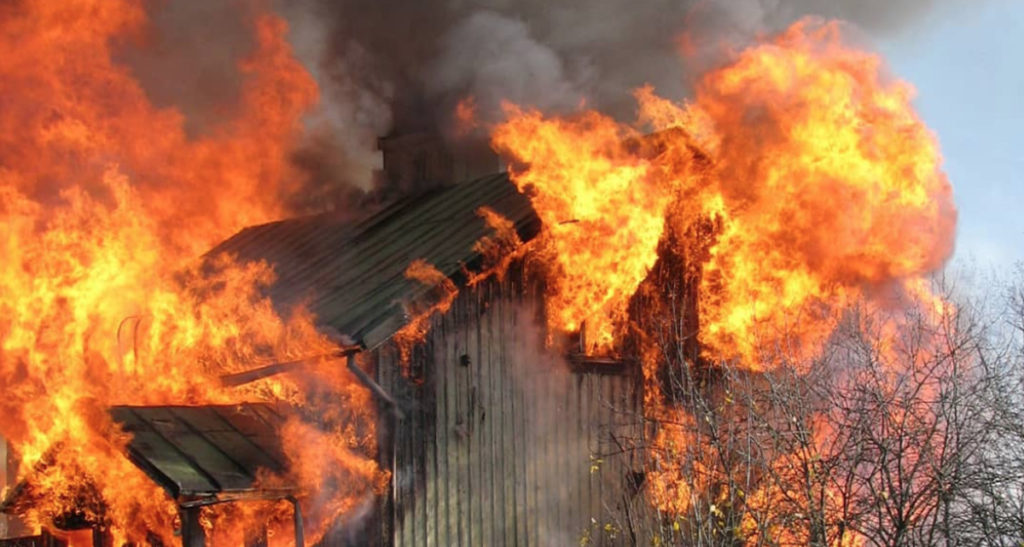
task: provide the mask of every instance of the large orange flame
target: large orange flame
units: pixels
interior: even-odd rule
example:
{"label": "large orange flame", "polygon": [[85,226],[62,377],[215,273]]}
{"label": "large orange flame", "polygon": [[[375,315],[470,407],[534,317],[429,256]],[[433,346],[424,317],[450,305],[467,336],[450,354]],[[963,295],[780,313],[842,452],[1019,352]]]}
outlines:
{"label": "large orange flame", "polygon": [[[700,368],[723,360],[751,375],[791,365],[802,375],[852,307],[863,306],[872,314],[907,306],[935,325],[951,308],[930,290],[927,275],[939,269],[952,252],[956,215],[936,140],[914,111],[912,87],[887,75],[880,57],[843,44],[839,24],[804,20],[775,37],[738,53],[728,64],[701,77],[692,100],[681,105],[657,96],[649,86],[637,90],[638,122],[624,125],[593,111],[555,118],[509,104],[506,121],[493,131],[494,146],[511,160],[511,177],[531,200],[544,225],[540,237],[530,244],[550,267],[547,308],[549,328],[576,331],[585,319],[590,350],[613,350],[632,320],[643,365],[645,414],[659,424],[647,447],[651,500],[669,515],[686,515],[699,496],[731,484],[728,471],[701,464],[716,461],[709,445],[694,436],[700,420],[663,392],[666,366]],[[713,494],[711,512],[731,502],[753,513],[786,511],[780,500],[800,498],[783,487],[751,484],[747,493]],[[797,457],[816,458],[827,452],[828,416],[808,409],[806,420],[817,432],[803,453],[785,451],[766,467],[780,476],[799,467]],[[897,354],[900,322],[888,321],[873,329],[882,364],[896,376],[920,365]],[[822,502],[829,511],[840,494],[829,487]],[[858,544],[859,538],[841,533],[835,544]],[[718,394],[723,408],[731,406],[731,394]],[[696,334],[699,356],[686,350]],[[675,324],[652,326],[662,314]],[[666,350],[677,352],[666,364]],[[736,534],[752,523],[740,522]]]}
{"label": "large orange flame", "polygon": [[[872,298],[902,286],[907,295],[919,295],[920,277],[939,268],[951,252],[956,215],[935,138],[913,111],[911,86],[886,77],[879,57],[843,45],[837,23],[818,25],[804,20],[767,43],[751,47],[726,66],[702,77],[692,102],[680,105],[657,97],[650,88],[638,89],[639,121],[625,126],[591,111],[567,118],[546,118],[538,112],[509,106],[508,120],[494,131],[494,145],[514,160],[512,175],[519,187],[530,196],[544,224],[540,245],[551,252],[556,269],[548,313],[551,327],[572,331],[584,320],[598,332],[588,339],[607,346],[624,317],[627,303],[657,258],[657,246],[667,228],[683,230],[706,218],[720,227],[710,242],[701,278],[700,339],[708,358],[738,358],[749,368],[772,366],[763,353],[783,347],[810,357],[833,329],[836,311],[864,296]],[[655,133],[639,138],[644,128]]]}
{"label": "large orange flame", "polygon": [[[84,490],[99,494],[98,516],[119,538],[140,540],[150,531],[172,542],[174,507],[123,455],[124,436],[116,431],[105,409],[114,404],[190,404],[277,400],[305,404],[304,390],[291,379],[269,380],[243,390],[220,387],[217,375],[254,365],[254,361],[323,352],[331,343],[316,333],[308,316],[298,312],[292,321],[281,320],[258,290],[274,277],[264,265],[239,266],[224,258],[205,268],[194,262],[200,253],[244,226],[283,215],[281,199],[298,179],[287,157],[301,130],[301,116],[317,99],[316,85],[290,52],[284,21],[254,6],[248,11],[256,48],[237,65],[243,84],[236,115],[198,137],[187,137],[179,111],[154,106],[127,68],[113,61],[113,42],[126,43],[148,32],[143,3],[129,0],[76,0],[63,2],[13,2],[0,7],[0,98],[0,218],[5,231],[0,239],[0,376],[0,431],[21,457],[19,477],[44,494],[24,515],[36,527],[72,508]],[[334,374],[328,384],[351,419],[372,429],[370,397],[346,374]],[[338,495],[348,495],[379,478],[374,464],[354,456],[331,464],[331,473],[347,473],[353,486]],[[344,445],[356,452],[373,450],[373,435],[347,440],[339,430],[322,432],[324,446]],[[213,532],[230,538],[248,523],[236,522]],[[309,485],[312,463],[297,466],[298,479]],[[335,499],[329,506],[341,510],[346,504]],[[309,453],[309,443],[292,447]]]}

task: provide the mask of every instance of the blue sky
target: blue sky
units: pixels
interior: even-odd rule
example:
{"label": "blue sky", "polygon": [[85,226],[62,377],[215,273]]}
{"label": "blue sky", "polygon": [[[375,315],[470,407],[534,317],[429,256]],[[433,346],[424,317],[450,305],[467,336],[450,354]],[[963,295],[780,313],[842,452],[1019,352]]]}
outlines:
{"label": "blue sky", "polygon": [[899,35],[880,38],[876,45],[887,58],[893,73],[917,87],[916,106],[926,123],[937,133],[945,160],[945,169],[952,183],[959,212],[957,245],[952,264],[1006,272],[1016,263],[1024,261],[1024,0],[985,0],[976,2],[946,1],[924,20],[902,31]]}

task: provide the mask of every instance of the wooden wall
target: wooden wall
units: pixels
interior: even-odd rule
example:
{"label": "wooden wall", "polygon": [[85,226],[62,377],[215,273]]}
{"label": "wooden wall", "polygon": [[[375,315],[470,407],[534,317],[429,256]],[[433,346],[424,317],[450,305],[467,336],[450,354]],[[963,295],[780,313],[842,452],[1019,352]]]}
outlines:
{"label": "wooden wall", "polygon": [[415,352],[409,365],[402,365],[393,346],[376,351],[378,380],[391,393],[413,404],[405,419],[390,418],[390,437],[381,446],[382,459],[394,471],[391,494],[384,510],[385,534],[396,546],[503,545],[629,545],[635,542],[628,532],[627,508],[636,502],[626,481],[634,467],[630,454],[622,454],[616,440],[637,435],[640,399],[636,375],[572,372],[563,358],[546,349],[538,308],[506,284],[492,284],[460,295],[448,313],[435,319],[427,341]]}

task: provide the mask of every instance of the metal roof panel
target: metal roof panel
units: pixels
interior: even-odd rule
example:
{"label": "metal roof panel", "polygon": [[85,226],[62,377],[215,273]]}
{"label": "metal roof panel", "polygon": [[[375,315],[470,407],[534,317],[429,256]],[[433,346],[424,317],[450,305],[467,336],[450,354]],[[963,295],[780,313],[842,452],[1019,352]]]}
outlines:
{"label": "metal roof panel", "polygon": [[405,277],[405,270],[416,259],[424,259],[449,277],[457,276],[464,264],[471,263],[479,257],[472,248],[474,243],[492,231],[476,213],[481,206],[488,206],[513,221],[524,240],[532,238],[539,229],[539,222],[527,198],[520,193],[504,172],[454,185],[401,201],[358,221],[342,221],[325,214],[280,221],[245,229],[210,252],[208,256],[229,252],[244,261],[265,260],[273,265],[278,277],[268,294],[284,314],[297,304],[305,304],[319,321],[372,346],[389,338],[406,322],[401,303],[416,299],[430,289]]}
{"label": "metal roof panel", "polygon": [[256,490],[255,481],[260,467],[276,473],[282,471],[283,456],[280,452],[278,430],[287,418],[266,404],[246,403],[240,405],[187,407],[183,406],[159,406],[143,407],[117,406],[110,409],[111,417],[133,436],[128,445],[129,455],[136,464],[174,497],[213,496],[223,492],[238,493]]}

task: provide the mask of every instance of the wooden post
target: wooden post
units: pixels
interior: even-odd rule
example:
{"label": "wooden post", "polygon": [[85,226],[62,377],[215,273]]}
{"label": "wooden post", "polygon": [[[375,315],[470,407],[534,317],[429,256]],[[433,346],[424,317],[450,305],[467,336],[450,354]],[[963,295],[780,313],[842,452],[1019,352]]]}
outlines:
{"label": "wooden post", "polygon": [[179,511],[181,522],[181,535],[183,547],[205,547],[205,532],[200,521],[200,517],[201,507],[180,507]]}
{"label": "wooden post", "polygon": [[295,547],[304,547],[304,528],[303,519],[299,502],[294,496],[290,496],[287,498],[293,505],[293,519],[295,539]]}
{"label": "wooden post", "polygon": [[[8,469],[8,456],[6,439],[0,435],[0,492],[4,492],[9,484],[8,479],[9,470]],[[4,514],[0,514],[0,538],[8,537],[8,516]]]}

